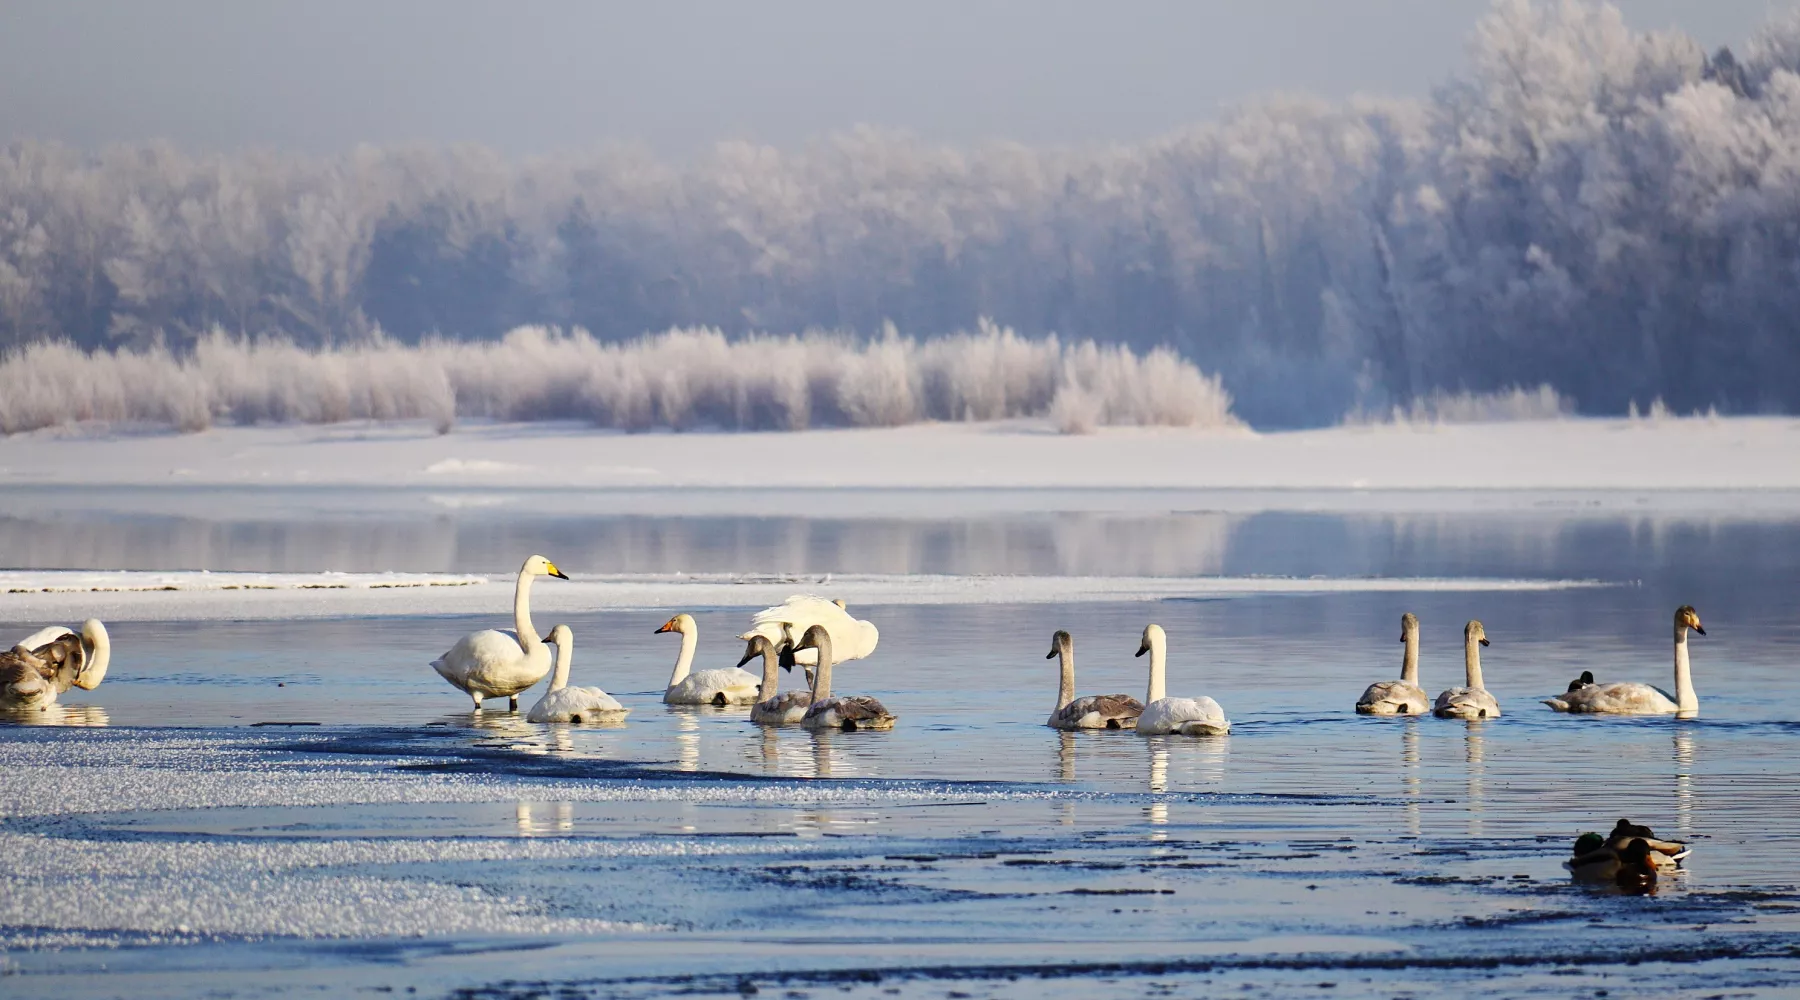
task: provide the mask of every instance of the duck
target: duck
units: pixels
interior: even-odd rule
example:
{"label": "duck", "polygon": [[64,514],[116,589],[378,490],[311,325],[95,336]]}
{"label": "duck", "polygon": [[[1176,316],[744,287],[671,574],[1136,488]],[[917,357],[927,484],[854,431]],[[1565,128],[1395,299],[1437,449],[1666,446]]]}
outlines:
{"label": "duck", "polygon": [[1579,677],[1571,680],[1566,690],[1569,692],[1574,692],[1586,687],[1594,686],[1595,682],[1594,674],[1590,671],[1584,670]]}
{"label": "duck", "polygon": [[816,650],[816,663],[811,702],[800,724],[811,729],[837,729],[845,731],[892,729],[898,718],[875,698],[868,696],[832,696],[831,691],[832,670],[834,662],[831,632],[825,625],[808,626],[795,650]]}
{"label": "duck", "polygon": [[1385,715],[1421,715],[1431,711],[1431,704],[1426,694],[1418,685],[1419,619],[1408,611],[1402,615],[1402,630],[1401,641],[1404,645],[1402,676],[1398,681],[1379,681],[1368,686],[1355,705],[1357,714]]}
{"label": "duck", "polygon": [[476,711],[482,711],[484,699],[506,697],[511,711],[518,711],[518,694],[536,684],[550,672],[552,664],[550,652],[531,624],[529,601],[532,580],[543,575],[565,580],[569,578],[543,555],[533,555],[524,561],[516,579],[514,601],[514,630],[481,630],[465,635],[431,665],[448,683],[471,696]]}
{"label": "duck", "polygon": [[678,633],[681,637],[680,650],[663,698],[666,704],[690,704],[724,706],[756,703],[759,686],[758,678],[739,667],[709,669],[689,673],[697,644],[697,625],[691,615],[680,612],[655,630],[655,634]]}
{"label": "duck", "polygon": [[1502,714],[1497,700],[1484,688],[1479,648],[1490,645],[1481,622],[1472,619],[1465,627],[1465,660],[1466,686],[1448,689],[1438,695],[1432,713],[1441,718],[1461,718],[1466,719],[1497,718]]}
{"label": "duck", "polygon": [[1644,839],[1633,838],[1619,854],[1619,865],[1613,877],[1614,884],[1625,894],[1641,895],[1654,893],[1658,879],[1657,867],[1651,860],[1656,854]]}
{"label": "duck", "polygon": [[1633,823],[1622,817],[1605,840],[1605,846],[1615,850],[1622,849],[1630,840],[1637,839],[1645,841],[1656,854],[1658,863],[1672,866],[1689,855],[1692,851],[1686,844],[1659,839],[1648,826]]}
{"label": "duck", "polygon": [[41,711],[50,708],[69,684],[58,680],[78,675],[85,663],[86,656],[80,637],[71,633],[34,648],[27,648],[22,642],[0,654],[0,709],[16,711]]}
{"label": "duck", "polygon": [[1544,700],[1544,704],[1559,712],[1578,714],[1653,715],[1668,714],[1691,717],[1698,713],[1699,703],[1692,681],[1688,645],[1689,630],[1703,636],[1707,635],[1696,611],[1690,604],[1677,608],[1673,617],[1674,664],[1674,695],[1648,684],[1638,683],[1588,684]]}
{"label": "duck", "polygon": [[78,630],[60,625],[45,627],[21,640],[15,648],[22,647],[28,651],[35,651],[63,638],[73,636],[79,639],[82,655],[78,660],[66,657],[60,661],[55,682],[58,694],[66,693],[70,686],[92,691],[103,681],[110,664],[110,635],[101,620],[90,618],[83,622]]}
{"label": "duck", "polygon": [[1134,728],[1144,709],[1143,703],[1123,693],[1075,698],[1074,659],[1071,634],[1065,630],[1058,630],[1053,634],[1052,645],[1046,659],[1060,658],[1060,680],[1057,702],[1045,725],[1061,730],[1106,729],[1114,730]]}
{"label": "duck", "polygon": [[[756,635],[765,636],[783,655],[783,666],[790,670],[795,663],[811,668],[817,661],[817,650],[799,648],[799,640],[813,625],[822,625],[832,633],[834,652],[842,663],[871,656],[879,642],[879,631],[871,621],[853,619],[842,599],[829,600],[815,595],[792,595],[783,604],[765,609],[752,616],[751,628],[737,637],[749,643]],[[746,658],[756,655],[746,649]]]}
{"label": "duck", "polygon": [[1219,704],[1211,697],[1189,698],[1168,698],[1165,691],[1166,655],[1166,634],[1160,625],[1151,622],[1144,630],[1136,656],[1150,655],[1149,679],[1145,704],[1134,731],[1142,735],[1176,734],[1190,736],[1228,735],[1230,724]]}
{"label": "duck", "polygon": [[567,624],[557,624],[543,641],[555,645],[557,651],[554,671],[548,690],[527,714],[527,721],[535,723],[622,721],[630,711],[599,687],[569,687],[568,681],[572,659],[572,629]]}
{"label": "duck", "polygon": [[757,655],[763,658],[763,671],[756,704],[751,707],[750,718],[753,723],[768,725],[792,725],[801,723],[812,701],[812,694],[808,689],[782,694],[778,692],[779,673],[777,649],[766,636],[756,635],[749,642],[749,649],[739,663],[740,668]]}
{"label": "duck", "polygon": [[1674,869],[1690,853],[1686,845],[1658,840],[1649,828],[1622,818],[1607,837],[1591,832],[1583,834],[1575,843],[1572,857],[1563,863],[1577,881],[1593,883],[1607,883],[1614,880],[1624,863],[1624,850],[1633,842],[1644,842],[1651,851],[1647,863],[1659,868]]}

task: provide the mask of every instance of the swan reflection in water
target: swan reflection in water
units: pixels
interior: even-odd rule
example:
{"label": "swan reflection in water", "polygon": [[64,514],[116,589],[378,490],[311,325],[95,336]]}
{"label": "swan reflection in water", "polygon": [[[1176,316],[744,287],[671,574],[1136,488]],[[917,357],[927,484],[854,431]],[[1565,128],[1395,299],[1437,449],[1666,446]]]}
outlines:
{"label": "swan reflection in water", "polygon": [[1411,717],[1404,720],[1401,741],[1402,786],[1406,805],[1408,833],[1417,839],[1421,834],[1421,813],[1420,798],[1422,787],[1419,724],[1419,718]]}
{"label": "swan reflection in water", "polygon": [[1676,729],[1673,734],[1673,759],[1675,766],[1674,778],[1677,839],[1686,842],[1693,837],[1693,774],[1696,757],[1696,744],[1692,727],[1683,726]]}
{"label": "swan reflection in water", "polygon": [[515,826],[519,837],[529,838],[554,832],[564,834],[574,832],[573,803],[564,801],[551,804],[554,818],[538,819],[538,813],[548,804],[519,801],[515,807]]}
{"label": "swan reflection in water", "polygon": [[1484,759],[1484,729],[1487,724],[1486,720],[1466,720],[1465,757],[1467,768],[1467,784],[1468,836],[1479,837],[1483,835],[1484,791],[1485,766]]}
{"label": "swan reflection in water", "polygon": [[0,720],[24,726],[105,727],[109,725],[109,716],[103,707],[96,706],[53,703],[40,709],[0,713]]}

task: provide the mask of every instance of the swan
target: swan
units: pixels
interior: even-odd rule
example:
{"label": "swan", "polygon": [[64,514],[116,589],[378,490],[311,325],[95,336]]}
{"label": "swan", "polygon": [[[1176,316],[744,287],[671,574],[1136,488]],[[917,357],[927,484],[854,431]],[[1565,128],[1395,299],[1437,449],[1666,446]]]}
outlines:
{"label": "swan", "polygon": [[1142,735],[1177,734],[1192,736],[1229,734],[1230,724],[1218,703],[1210,697],[1190,698],[1170,698],[1165,696],[1166,638],[1164,630],[1154,622],[1144,629],[1137,657],[1149,652],[1151,658],[1146,703],[1134,729]]}
{"label": "swan", "polygon": [[598,687],[567,687],[572,657],[572,629],[565,624],[557,624],[544,641],[557,646],[555,669],[548,690],[527,714],[527,721],[535,723],[616,721],[624,718],[630,711]]}
{"label": "swan", "polygon": [[833,645],[829,629],[823,625],[813,625],[806,630],[796,649],[816,650],[816,668],[811,703],[802,719],[802,725],[814,729],[840,729],[846,731],[866,729],[888,730],[892,728],[897,718],[876,699],[868,696],[831,696],[830,689],[833,660]]}
{"label": "swan", "polygon": [[763,657],[763,673],[758,693],[759,701],[750,709],[751,722],[772,725],[788,725],[800,723],[812,701],[812,692],[804,690],[778,694],[778,655],[774,645],[764,636],[758,635],[749,640],[750,650],[740,662],[740,667],[755,655]]}
{"label": "swan", "polygon": [[1045,659],[1060,658],[1061,664],[1059,690],[1057,703],[1046,724],[1061,730],[1134,728],[1144,709],[1143,703],[1127,695],[1119,694],[1075,698],[1074,663],[1071,634],[1064,630],[1059,630],[1053,634],[1053,646]]}
{"label": "swan", "polygon": [[690,614],[680,613],[655,630],[656,634],[675,632],[681,634],[681,648],[662,701],[669,704],[707,704],[719,706],[757,702],[758,678],[739,667],[711,669],[689,673],[697,644],[697,626]]}
{"label": "swan", "polygon": [[449,683],[470,695],[478,712],[485,698],[508,697],[510,710],[518,710],[518,693],[540,682],[551,670],[550,652],[531,625],[529,601],[531,583],[536,577],[545,576],[568,579],[552,562],[540,555],[532,555],[522,565],[515,584],[514,630],[484,630],[467,634],[431,665]]}
{"label": "swan", "polygon": [[28,648],[22,643],[0,654],[0,708],[12,710],[44,710],[53,705],[61,692],[67,690],[68,684],[59,682],[59,678],[76,677],[85,664],[86,656],[80,637],[70,633],[34,649]]}
{"label": "swan", "polygon": [[1418,685],[1419,622],[1416,616],[1409,612],[1403,614],[1401,642],[1405,645],[1401,680],[1395,681],[1381,681],[1370,685],[1356,703],[1355,710],[1358,714],[1391,715],[1418,715],[1430,711],[1430,703],[1426,694]]}
{"label": "swan", "polygon": [[1497,700],[1484,688],[1479,651],[1480,647],[1490,645],[1481,622],[1472,619],[1465,627],[1465,658],[1466,686],[1448,689],[1437,696],[1433,712],[1437,717],[1470,719],[1499,717],[1501,713]]}
{"label": "swan", "polygon": [[110,637],[103,623],[96,619],[88,619],[82,623],[79,632],[65,626],[50,626],[43,628],[21,640],[15,648],[22,647],[28,651],[34,651],[67,636],[78,636],[83,656],[79,664],[71,659],[62,660],[55,682],[58,694],[66,692],[72,686],[91,691],[100,684],[107,672],[110,662]]}
{"label": "swan", "polygon": [[[1590,684],[1578,687],[1574,685],[1563,694],[1543,701],[1558,712],[1634,715],[1678,714],[1690,717],[1698,712],[1698,699],[1692,683],[1688,646],[1688,630],[1705,635],[1699,616],[1692,606],[1683,605],[1674,613],[1674,684],[1676,693],[1673,698],[1666,692],[1647,684],[1631,683]],[[1591,680],[1591,674],[1584,672],[1583,678]]]}
{"label": "swan", "polygon": [[792,661],[808,667],[817,663],[817,650],[800,648],[799,641],[813,625],[823,625],[831,633],[834,650],[840,663],[865,658],[873,653],[879,640],[878,628],[869,621],[855,619],[848,613],[842,600],[829,600],[811,595],[793,595],[780,605],[768,608],[753,615],[750,629],[737,637],[748,642],[758,635],[765,636],[780,652],[785,648],[791,651]]}

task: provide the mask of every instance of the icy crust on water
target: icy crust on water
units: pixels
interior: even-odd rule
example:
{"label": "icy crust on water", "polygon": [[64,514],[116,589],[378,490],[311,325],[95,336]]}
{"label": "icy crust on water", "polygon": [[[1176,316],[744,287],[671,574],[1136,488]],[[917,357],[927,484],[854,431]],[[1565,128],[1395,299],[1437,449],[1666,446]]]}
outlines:
{"label": "icy crust on water", "polygon": [[[1241,597],[1254,595],[1380,592],[1513,592],[1555,590],[1606,585],[1598,581],[1463,578],[1107,577],[898,575],[648,575],[581,578],[577,569],[566,567],[577,579],[540,582],[532,592],[532,607],[542,612],[681,607],[732,607],[776,604],[795,593],[825,591],[850,603],[891,605],[1080,603]],[[510,604],[514,583],[464,575],[405,574],[14,571],[0,574],[0,593],[6,593],[8,617],[19,621],[101,618],[124,621],[173,621],[489,613]]]}

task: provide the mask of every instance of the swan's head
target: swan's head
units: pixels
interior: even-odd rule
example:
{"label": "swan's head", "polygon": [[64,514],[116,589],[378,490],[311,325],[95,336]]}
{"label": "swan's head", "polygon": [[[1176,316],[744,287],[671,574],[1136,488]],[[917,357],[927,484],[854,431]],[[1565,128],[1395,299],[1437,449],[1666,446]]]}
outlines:
{"label": "swan's head", "polygon": [[110,640],[105,626],[98,619],[88,619],[82,625],[80,635],[86,662],[73,680],[72,684],[85,690],[93,690],[102,682],[110,663]]}
{"label": "swan's head", "polygon": [[1146,626],[1141,637],[1140,647],[1135,655],[1141,656],[1158,646],[1162,646],[1166,641],[1166,636],[1160,625],[1153,623]]}
{"label": "swan's head", "polygon": [[799,649],[817,649],[830,646],[830,632],[822,625],[813,625],[807,629],[801,640],[794,648]]}
{"label": "swan's head", "polygon": [[775,647],[765,635],[753,635],[747,642],[746,650],[736,666],[740,667],[758,657],[765,657],[775,653]]}
{"label": "swan's head", "polygon": [[1416,638],[1419,633],[1419,620],[1414,614],[1408,612],[1403,614],[1401,619],[1402,631],[1400,641],[1404,643],[1410,638]]}
{"label": "swan's head", "polygon": [[558,645],[559,649],[572,643],[572,630],[567,624],[557,624],[542,641]]}
{"label": "swan's head", "polygon": [[1481,646],[1489,646],[1490,642],[1486,636],[1482,623],[1477,620],[1472,620],[1465,626],[1465,641],[1472,640],[1478,641]]}
{"label": "swan's head", "polygon": [[671,618],[656,630],[653,634],[676,632],[684,635],[695,634],[696,626],[694,619],[688,613],[680,613]]}
{"label": "swan's head", "polygon": [[527,559],[522,568],[525,574],[533,576],[550,576],[567,580],[567,576],[557,568],[555,564],[545,557],[540,555],[533,555]]}
{"label": "swan's head", "polygon": [[1065,630],[1059,630],[1054,633],[1051,648],[1046,659],[1056,659],[1068,650],[1072,650],[1072,638],[1069,632]]}
{"label": "swan's head", "polygon": [[840,598],[838,599],[833,599],[831,603],[835,605],[840,610],[847,610],[846,602]]}
{"label": "swan's head", "polygon": [[1683,605],[1675,611],[1674,622],[1677,626],[1684,626],[1691,629],[1701,635],[1707,635],[1696,611],[1691,605]]}

